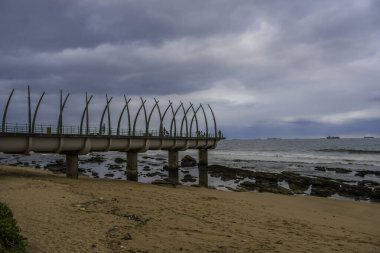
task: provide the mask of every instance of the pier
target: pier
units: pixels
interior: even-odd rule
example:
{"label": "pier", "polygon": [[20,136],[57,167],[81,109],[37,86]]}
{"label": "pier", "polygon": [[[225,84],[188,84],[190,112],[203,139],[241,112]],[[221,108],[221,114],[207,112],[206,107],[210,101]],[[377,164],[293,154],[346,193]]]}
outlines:
{"label": "pier", "polygon": [[[51,153],[64,154],[66,158],[66,176],[70,178],[78,178],[78,156],[94,152],[118,151],[126,153],[127,160],[126,173],[128,180],[137,180],[138,154],[151,150],[164,150],[168,152],[168,166],[170,170],[178,170],[178,162],[179,152],[189,149],[197,149],[199,156],[199,165],[208,166],[208,150],[214,149],[223,137],[221,131],[217,129],[215,115],[210,105],[206,107],[212,115],[212,121],[207,116],[205,108],[202,104],[196,106],[191,103],[187,107],[181,102],[176,108],[170,100],[162,111],[158,100],[154,99],[154,106],[147,109],[146,100],[140,98],[141,104],[133,118],[130,111],[130,99],[124,96],[125,102],[118,115],[117,127],[112,127],[110,105],[112,98],[107,96],[98,127],[89,125],[89,107],[93,97],[86,94],[83,112],[77,126],[67,126],[63,125],[64,110],[70,94],[64,96],[60,91],[59,110],[56,125],[45,124],[36,124],[36,120],[40,106],[45,95],[45,92],[40,96],[32,116],[30,89],[28,86],[28,122],[20,124],[6,121],[14,90],[10,94],[4,108],[0,133],[0,152],[17,154],[42,153]],[[159,122],[157,129],[152,129],[151,119],[153,115],[158,116]],[[137,119],[142,114],[145,129],[137,129]],[[200,114],[205,124],[205,128],[201,129],[198,123]],[[123,124],[123,117],[126,113],[127,124]],[[212,131],[209,130],[209,123],[213,124]]]}

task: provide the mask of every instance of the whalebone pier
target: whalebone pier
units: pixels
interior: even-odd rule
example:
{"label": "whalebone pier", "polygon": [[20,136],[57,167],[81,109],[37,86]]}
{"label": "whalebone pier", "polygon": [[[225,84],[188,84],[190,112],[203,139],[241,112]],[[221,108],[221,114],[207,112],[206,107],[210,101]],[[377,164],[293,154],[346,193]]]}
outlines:
{"label": "whalebone pier", "polygon": [[[64,95],[60,91],[59,108],[59,113],[56,118],[57,125],[43,124],[36,124],[39,109],[45,95],[44,91],[40,97],[32,114],[30,86],[27,95],[28,100],[28,122],[20,124],[7,121],[7,116],[14,92],[12,90],[4,106],[0,133],[0,152],[20,154],[39,153],[57,153],[66,155],[66,176],[70,178],[78,178],[78,156],[94,152],[120,151],[126,153],[127,159],[126,173],[128,180],[137,181],[138,154],[150,150],[166,150],[168,154],[168,166],[170,170],[178,170],[178,152],[190,149],[198,149],[199,166],[208,166],[208,150],[215,148],[220,140],[224,138],[220,130],[218,130],[215,115],[210,105],[205,108],[202,104],[196,106],[191,103],[186,107],[182,102],[176,107],[171,100],[162,111],[158,100],[154,99],[154,104],[150,109],[146,104],[146,100],[140,98],[141,103],[133,117],[130,108],[130,100],[124,94],[124,103],[118,114],[118,119],[114,128],[111,119],[110,104],[113,98],[106,95],[105,105],[101,115],[99,125],[91,126],[89,122],[89,109],[93,96],[85,95],[85,101],[79,124],[75,126],[67,126],[63,125],[64,110],[70,95]],[[137,129],[137,122],[140,115],[144,122],[143,129]],[[154,115],[159,119],[159,123],[153,128],[152,119]],[[205,126],[201,129],[199,122],[201,116]],[[207,115],[206,109],[213,116],[211,121]]]}

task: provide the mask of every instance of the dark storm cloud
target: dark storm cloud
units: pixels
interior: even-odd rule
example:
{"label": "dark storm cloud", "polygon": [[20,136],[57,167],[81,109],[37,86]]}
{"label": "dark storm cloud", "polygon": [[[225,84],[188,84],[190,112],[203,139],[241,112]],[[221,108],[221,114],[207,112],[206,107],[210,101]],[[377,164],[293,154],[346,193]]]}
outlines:
{"label": "dark storm cloud", "polygon": [[[202,59],[177,63],[176,58],[168,62],[164,60],[172,50],[167,50],[160,55],[162,61],[132,55],[134,51],[145,47],[158,48],[166,41],[186,37],[200,38],[225,33],[236,33],[245,28],[244,20],[239,14],[243,8],[230,3],[205,2],[183,3],[176,1],[169,1],[165,4],[155,1],[138,1],[134,2],[114,1],[109,2],[95,1],[38,1],[34,3],[26,2],[4,1],[0,9],[0,30],[3,35],[0,44],[2,54],[0,76],[6,80],[11,80],[13,85],[20,79],[36,86],[58,86],[65,85],[70,88],[89,85],[94,92],[102,92],[108,89],[118,89],[122,84],[132,94],[147,93],[165,94],[170,92],[181,93],[205,88],[210,81],[221,78],[223,72],[228,72],[217,63]],[[67,61],[56,54],[66,49],[88,49],[88,53],[78,57],[74,55]],[[99,53],[96,49],[102,45],[119,47],[112,51],[121,50],[121,55],[111,55]],[[236,13],[229,13],[234,8]],[[49,54],[40,57],[44,53]]]}
{"label": "dark storm cloud", "polygon": [[[4,101],[12,88],[25,91],[26,84],[30,84],[35,96],[44,90],[55,97],[61,88],[78,96],[71,102],[82,105],[83,101],[79,99],[87,91],[101,98],[103,104],[104,94],[136,96],[159,96],[163,99],[190,100],[197,102],[205,101],[214,104],[222,126],[242,133],[251,128],[265,136],[265,129],[298,129],[293,126],[307,123],[310,137],[319,132],[320,124],[341,127],[352,124],[365,128],[361,121],[376,122],[380,115],[375,108],[379,108],[380,52],[380,2],[375,0],[351,1],[347,0],[333,1],[299,0],[295,1],[273,0],[242,1],[214,0],[179,1],[175,0],[158,1],[86,0],[60,0],[18,1],[2,0],[0,5],[0,100]],[[239,129],[233,126],[237,121],[241,124]]]}
{"label": "dark storm cloud", "polygon": [[157,1],[82,1],[66,0],[56,1],[42,0],[32,2],[25,0],[23,1],[1,1],[0,6],[1,31],[7,35],[0,41],[1,49],[25,49],[46,51],[80,47],[94,47],[103,43],[114,43],[130,41],[146,41],[152,43],[158,43],[163,40],[185,36],[194,36],[199,37],[208,36],[219,33],[225,33],[238,32],[246,27],[245,21],[251,22],[252,17],[245,17],[240,14],[253,14],[245,9],[249,2],[243,0],[242,5],[229,1],[167,1],[163,2]]}

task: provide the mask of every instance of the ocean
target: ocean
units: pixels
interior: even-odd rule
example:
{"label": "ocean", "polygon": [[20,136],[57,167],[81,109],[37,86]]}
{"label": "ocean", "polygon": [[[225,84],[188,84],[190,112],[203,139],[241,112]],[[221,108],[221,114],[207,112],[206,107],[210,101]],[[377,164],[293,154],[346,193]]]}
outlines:
{"label": "ocean", "polygon": [[[228,167],[254,171],[275,173],[288,172],[293,172],[304,176],[315,177],[324,177],[341,180],[354,184],[364,180],[368,180],[380,183],[380,179],[379,175],[369,174],[362,176],[357,175],[357,171],[375,171],[380,172],[380,138],[353,138],[351,139],[268,139],[246,140],[227,140],[221,141],[216,149],[209,152],[209,164],[223,165]],[[213,187],[223,189],[224,181],[210,179],[209,184]],[[341,168],[352,172],[344,173],[338,173],[333,170],[328,170],[322,171],[315,168]],[[237,185],[230,182],[229,186],[233,188]],[[196,156],[196,152],[189,151],[192,155]]]}
{"label": "ocean", "polygon": [[316,166],[328,166],[332,167],[336,166],[353,170],[369,170],[380,171],[380,139],[375,138],[355,139],[284,139],[254,140],[227,140],[220,142],[217,148],[210,153],[210,161],[217,164],[223,164],[230,167],[245,168],[255,168],[255,170],[272,172],[293,171],[305,174],[316,174],[309,169]]}

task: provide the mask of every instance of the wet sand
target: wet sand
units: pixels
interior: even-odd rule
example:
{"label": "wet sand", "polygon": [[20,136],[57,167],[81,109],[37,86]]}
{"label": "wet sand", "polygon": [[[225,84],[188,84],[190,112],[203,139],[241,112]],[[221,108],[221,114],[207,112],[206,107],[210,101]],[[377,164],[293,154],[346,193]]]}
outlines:
{"label": "wet sand", "polygon": [[62,175],[35,169],[0,166],[0,201],[7,203],[13,211],[24,236],[28,238],[28,252],[194,252],[380,252],[380,204],[337,200],[307,196],[289,196],[266,193],[239,192],[225,192],[204,188],[180,186],[161,186],[114,180],[81,178],[77,180],[67,179]]}

